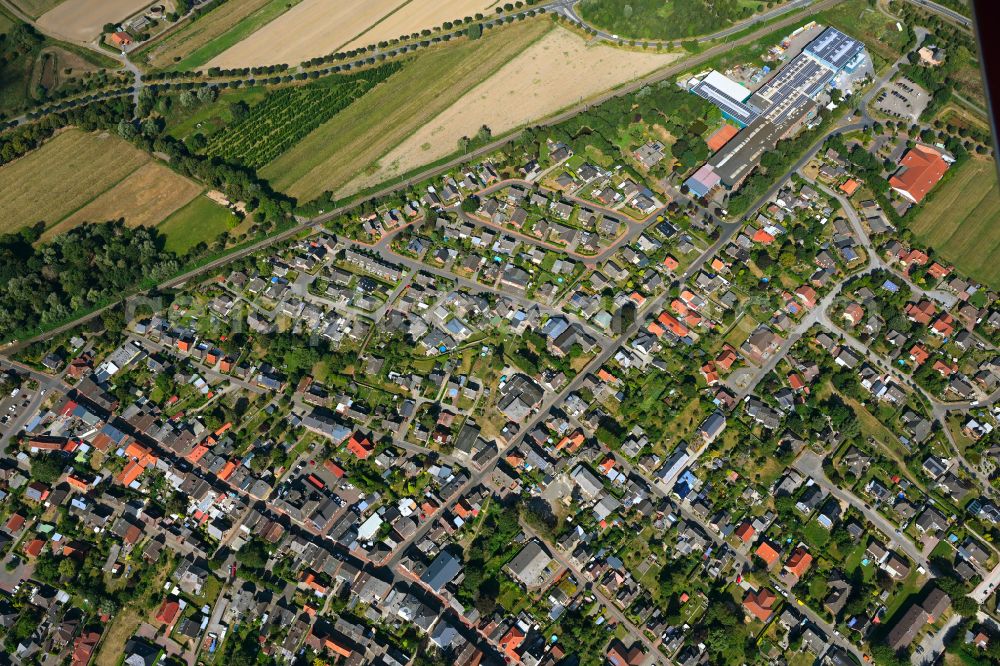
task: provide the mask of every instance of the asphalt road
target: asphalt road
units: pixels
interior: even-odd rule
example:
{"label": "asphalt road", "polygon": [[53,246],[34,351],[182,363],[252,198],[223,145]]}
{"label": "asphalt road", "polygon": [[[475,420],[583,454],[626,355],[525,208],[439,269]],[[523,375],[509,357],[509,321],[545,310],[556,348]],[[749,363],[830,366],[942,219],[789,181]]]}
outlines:
{"label": "asphalt road", "polygon": [[910,3],[928,10],[943,16],[967,28],[971,29],[972,25],[971,19],[957,12],[930,0],[908,0]]}

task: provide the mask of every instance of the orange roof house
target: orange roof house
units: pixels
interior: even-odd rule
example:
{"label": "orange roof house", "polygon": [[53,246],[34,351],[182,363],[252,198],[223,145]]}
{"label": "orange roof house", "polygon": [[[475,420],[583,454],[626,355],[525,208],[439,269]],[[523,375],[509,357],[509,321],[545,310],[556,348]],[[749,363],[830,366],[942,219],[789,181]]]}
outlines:
{"label": "orange roof house", "polygon": [[209,449],[207,446],[200,444],[194,447],[185,457],[187,460],[193,464],[198,462],[205,454]]}
{"label": "orange roof house", "polygon": [[731,367],[738,359],[738,355],[735,349],[727,343],[720,352],[715,361],[716,365],[724,370],[728,371]]}
{"label": "orange roof house", "polygon": [[816,304],[817,292],[811,287],[807,285],[803,285],[795,290],[795,294],[803,303],[808,308],[813,308]]}
{"label": "orange roof house", "polygon": [[347,444],[347,448],[359,459],[365,459],[373,453],[375,446],[361,432],[355,432],[350,437]]}
{"label": "orange roof house", "polygon": [[930,257],[923,251],[919,249],[912,249],[908,251],[901,253],[898,258],[900,263],[909,270],[911,268],[915,265],[924,266],[930,261]]}
{"label": "orange roof house", "polygon": [[813,559],[811,555],[805,549],[800,546],[795,549],[789,558],[785,565],[785,569],[790,573],[800,578],[804,575],[809,568]]}
{"label": "orange roof house", "polygon": [[852,196],[857,190],[860,186],[860,183],[852,178],[853,179],[849,179],[838,188],[848,196]]}
{"label": "orange roof house", "polygon": [[760,243],[768,245],[775,240],[774,236],[761,228],[756,231],[751,239],[755,242]]}
{"label": "orange roof house", "polygon": [[720,378],[718,372],[716,371],[714,362],[710,362],[701,367],[701,371],[705,379],[708,386],[713,386],[719,383]]}
{"label": "orange roof house", "polygon": [[67,483],[72,487],[82,492],[87,492],[89,489],[89,484],[86,480],[76,476],[73,474],[69,474],[66,479]]}
{"label": "orange roof house", "polygon": [[671,331],[675,336],[682,338],[688,335],[689,331],[687,327],[682,324],[675,318],[667,312],[662,312],[658,318],[659,323],[667,330]]}
{"label": "orange roof house", "polygon": [[124,486],[129,486],[139,478],[144,470],[144,466],[136,461],[130,461],[125,467],[121,473],[115,479]]}
{"label": "orange roof house", "polygon": [[471,505],[465,497],[455,504],[454,509],[455,514],[464,520],[478,515],[478,509]]}
{"label": "orange roof house", "polygon": [[75,640],[72,656],[71,666],[86,666],[89,662],[97,645],[100,640],[101,634],[95,631],[89,631],[82,634]]}
{"label": "orange roof house", "polygon": [[911,349],[909,353],[910,360],[917,366],[919,367],[929,359],[930,355],[921,345],[914,345]]}
{"label": "orange roof house", "polygon": [[754,528],[748,521],[744,521],[734,532],[737,537],[745,544],[751,541],[756,530]]}
{"label": "orange roof house", "polygon": [[943,337],[950,337],[954,332],[954,319],[950,314],[945,312],[940,315],[933,323],[931,326],[931,331]]}
{"label": "orange roof house", "polygon": [[226,464],[223,468],[218,474],[218,478],[224,481],[228,479],[233,473],[237,467],[236,463],[230,460]]}
{"label": "orange roof house", "polygon": [[498,647],[512,660],[516,663],[520,663],[521,660],[516,651],[524,641],[525,637],[525,633],[515,624],[510,629],[498,642]]}
{"label": "orange roof house", "polygon": [[743,606],[762,622],[767,622],[771,615],[774,604],[777,598],[775,594],[766,588],[762,588],[757,592],[748,592],[744,599]]}
{"label": "orange roof house", "polygon": [[926,272],[935,279],[941,279],[947,276],[951,273],[952,268],[943,266],[937,262],[933,262]]}
{"label": "orange roof house", "polygon": [[957,365],[949,365],[938,359],[933,365],[933,370],[937,371],[942,377],[947,377],[957,372]]}
{"label": "orange roof house", "polygon": [[129,33],[122,31],[116,31],[110,35],[110,40],[114,46],[121,47],[130,45],[133,43],[133,39]]}
{"label": "orange roof house", "polygon": [[733,138],[738,134],[739,129],[733,125],[726,123],[706,139],[707,147],[714,153],[723,147]]}
{"label": "orange roof house", "polygon": [[326,460],[324,463],[324,467],[329,471],[337,478],[339,479],[344,477],[346,473],[341,467],[331,460]]}
{"label": "orange roof house", "polygon": [[806,387],[805,383],[801,376],[796,372],[791,372],[788,376],[788,381],[791,388],[796,391],[800,391]]}
{"label": "orange roof house", "polygon": [[345,644],[341,644],[340,640],[332,636],[326,636],[323,643],[324,647],[335,654],[347,658],[351,657],[353,652],[350,647]]}
{"label": "orange roof house", "polygon": [[905,309],[905,313],[910,320],[923,325],[929,324],[933,316],[936,312],[935,306],[929,301],[924,301],[915,304],[913,303],[908,304]]}
{"label": "orange roof house", "polygon": [[932,147],[918,144],[904,155],[899,165],[900,169],[890,179],[890,184],[892,188],[904,197],[914,203],[920,203],[937,182],[941,179],[948,168],[948,163],[944,160],[941,152]]}
{"label": "orange roof house", "polygon": [[663,264],[667,269],[672,271],[677,269],[679,266],[679,262],[673,257],[668,255],[663,261]]}
{"label": "orange roof house", "polygon": [[578,430],[570,435],[565,436],[557,443],[556,448],[558,450],[566,449],[570,452],[572,452],[579,448],[585,441],[585,437],[582,431]]}
{"label": "orange roof house", "polygon": [[779,554],[775,548],[766,541],[762,541],[754,553],[766,563],[769,568],[777,562],[779,558]]}
{"label": "orange roof house", "polygon": [[864,316],[864,309],[859,303],[850,303],[845,309],[842,317],[852,325],[858,325]]}

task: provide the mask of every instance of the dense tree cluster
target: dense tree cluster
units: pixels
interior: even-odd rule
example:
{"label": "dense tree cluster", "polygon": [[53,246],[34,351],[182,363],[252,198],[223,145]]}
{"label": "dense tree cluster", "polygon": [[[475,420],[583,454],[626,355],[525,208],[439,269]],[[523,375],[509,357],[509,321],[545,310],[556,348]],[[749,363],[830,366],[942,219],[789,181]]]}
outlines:
{"label": "dense tree cluster", "polygon": [[0,338],[7,339],[44,327],[50,327],[109,300],[113,300],[147,282],[155,282],[175,273],[180,266],[175,256],[162,250],[162,237],[153,229],[144,227],[130,228],[120,222],[81,225],[45,243],[36,244],[41,226],[14,234],[0,237]]}

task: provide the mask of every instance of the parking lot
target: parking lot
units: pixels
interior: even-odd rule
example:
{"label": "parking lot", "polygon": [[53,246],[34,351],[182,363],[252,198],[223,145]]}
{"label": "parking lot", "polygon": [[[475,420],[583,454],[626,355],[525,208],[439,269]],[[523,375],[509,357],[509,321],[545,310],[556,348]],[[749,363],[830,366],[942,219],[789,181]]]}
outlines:
{"label": "parking lot", "polygon": [[923,88],[905,77],[901,77],[886,85],[875,100],[875,106],[879,111],[895,118],[913,121],[917,120],[930,101],[930,96]]}
{"label": "parking lot", "polygon": [[5,449],[8,440],[23,428],[25,423],[37,407],[36,400],[37,392],[22,388],[10,393],[5,393],[0,400],[0,450]]}

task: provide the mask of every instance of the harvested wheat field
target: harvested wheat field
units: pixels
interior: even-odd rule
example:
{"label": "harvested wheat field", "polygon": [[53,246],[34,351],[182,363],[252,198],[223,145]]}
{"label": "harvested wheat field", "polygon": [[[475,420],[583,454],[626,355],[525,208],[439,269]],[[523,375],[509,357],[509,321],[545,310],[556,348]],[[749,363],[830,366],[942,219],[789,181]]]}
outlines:
{"label": "harvested wheat field", "polygon": [[117,23],[151,4],[151,0],[67,0],[40,17],[36,23],[42,32],[71,42],[82,43],[90,42],[101,34],[103,26],[107,23]]}
{"label": "harvested wheat field", "polygon": [[15,161],[0,167],[0,208],[4,213],[0,218],[0,233],[15,231],[28,225],[44,222],[47,227],[55,224],[128,176],[151,159],[148,155],[116,136],[84,132],[75,128],[61,133],[46,143],[42,147]]}
{"label": "harvested wheat field", "polygon": [[60,4],[63,0],[15,0],[14,3],[20,10],[32,18],[36,19]]}
{"label": "harvested wheat field", "polygon": [[544,118],[566,107],[653,71],[678,59],[680,54],[660,54],[631,52],[608,46],[587,44],[582,37],[559,27],[548,34],[461,98],[447,109],[379,160],[380,168],[349,183],[341,195],[351,194],[445,156],[457,150],[460,138],[474,136],[483,125],[489,126],[494,136]]}
{"label": "harvested wheat field", "polygon": [[440,47],[421,51],[399,71],[315,130],[260,171],[273,186],[303,201],[312,199],[327,190],[337,190],[402,142],[554,29],[551,21],[540,17],[485,32],[481,40],[459,40]]}
{"label": "harvested wheat field", "polygon": [[412,0],[384,19],[343,46],[343,50],[350,50],[409,35],[420,30],[438,27],[447,21],[453,21],[480,13],[487,14],[487,10],[491,9],[498,4],[498,0],[452,0],[444,2],[429,0]]}
{"label": "harvested wheat field", "polygon": [[176,173],[161,163],[153,161],[145,164],[114,186],[45,232],[43,239],[53,237],[85,222],[101,222],[123,218],[128,226],[155,226],[196,197],[203,190],[202,186]]}
{"label": "harvested wheat field", "polygon": [[149,65],[156,67],[167,67],[173,64],[175,59],[182,59],[224,35],[245,19],[269,4],[272,0],[242,0],[238,2],[229,2],[219,6],[194,20],[173,31],[147,49],[141,49],[140,53],[144,56]]}
{"label": "harvested wheat field", "polygon": [[337,51],[346,43],[403,4],[406,0],[342,0],[332,3],[327,0],[303,0],[302,2],[208,62],[205,67],[216,66],[226,68],[280,64],[296,65],[305,60]]}

